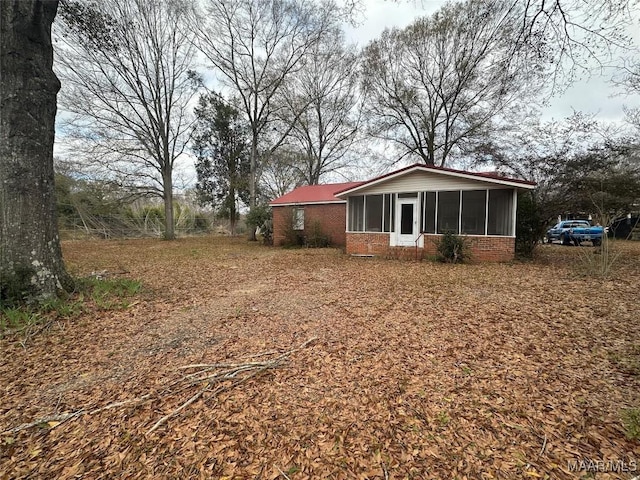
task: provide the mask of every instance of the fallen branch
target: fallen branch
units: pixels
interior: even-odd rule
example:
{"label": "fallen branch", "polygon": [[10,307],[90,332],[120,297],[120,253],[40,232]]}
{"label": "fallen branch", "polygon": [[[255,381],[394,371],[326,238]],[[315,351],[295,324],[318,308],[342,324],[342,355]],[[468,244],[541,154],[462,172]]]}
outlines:
{"label": "fallen branch", "polygon": [[538,456],[542,456],[545,452],[547,444],[547,437],[545,433],[543,444],[540,452],[538,455]]}
{"label": "fallen branch", "polygon": [[[175,385],[185,381],[190,387],[205,382],[204,386],[174,410],[160,419],[147,431],[147,435],[151,434],[158,428],[187,407],[198,400],[214,387],[212,394],[216,395],[239,385],[267,370],[279,367],[291,354],[304,348],[318,337],[313,337],[298,347],[283,353],[272,359],[262,362],[202,364],[193,364],[180,367],[179,370],[200,369],[197,371],[186,375],[172,385]],[[264,356],[268,354],[257,356]]]}
{"label": "fallen branch", "polygon": [[102,411],[120,407],[134,403],[139,403],[150,398],[152,394],[148,394],[137,398],[111,403],[102,407],[93,410],[81,409],[73,412],[45,417],[38,420],[20,425],[0,433],[0,435],[12,434],[30,428],[46,424],[50,430],[59,426],[69,420],[88,414],[94,414]]}
{"label": "fallen branch", "polygon": [[276,465],[274,465],[275,467],[278,471],[285,479],[286,480],[291,480],[289,476],[284,472]]}
{"label": "fallen branch", "polygon": [[[169,387],[162,392],[163,398],[199,384],[205,383],[199,390],[174,410],[161,418],[146,432],[148,436],[166,422],[209,392],[214,396],[235,387],[264,372],[279,367],[292,354],[304,348],[318,338],[314,337],[306,341],[298,347],[287,351],[270,360],[261,362],[197,364],[182,366],[177,370],[199,369],[172,382]],[[143,402],[158,397],[159,393],[149,393],[139,397],[111,403],[95,409],[83,408],[73,412],[45,417],[35,421],[19,425],[4,431],[0,435],[14,434],[23,430],[47,424],[50,430],[70,420],[79,418],[85,415],[92,415],[103,411]],[[271,351],[253,355],[245,358],[253,358],[271,355],[278,352]],[[176,390],[170,389],[177,386]]]}
{"label": "fallen branch", "polygon": [[202,396],[209,386],[207,385],[199,391],[175,410],[167,415],[166,415],[160,419],[147,431],[147,435],[151,434],[154,431],[158,428],[164,423],[182,410],[196,401]]}
{"label": "fallen branch", "polygon": [[[79,410],[74,412],[47,417],[28,423],[22,424],[7,430],[3,431],[0,435],[4,435],[16,433],[26,429],[46,424],[50,426],[50,428],[54,428],[70,419],[78,417],[82,415],[87,412],[84,410]],[[54,422],[53,426],[49,425]]]}

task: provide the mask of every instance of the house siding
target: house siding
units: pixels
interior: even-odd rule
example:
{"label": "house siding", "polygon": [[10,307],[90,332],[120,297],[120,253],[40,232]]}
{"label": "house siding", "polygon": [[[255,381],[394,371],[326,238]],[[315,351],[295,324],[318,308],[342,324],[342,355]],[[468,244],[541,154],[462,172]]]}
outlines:
{"label": "house siding", "polygon": [[275,246],[282,246],[285,242],[285,231],[287,223],[287,216],[292,214],[292,208],[304,208],[304,230],[298,231],[301,235],[305,236],[309,234],[315,222],[319,222],[323,233],[329,237],[331,245],[335,246],[344,247],[346,243],[345,221],[346,215],[346,203],[333,203],[329,204],[303,204],[292,206],[273,206],[273,241]]}
{"label": "house siding", "polygon": [[493,185],[485,181],[468,179],[451,176],[446,176],[441,174],[421,171],[417,171],[381,183],[358,191],[352,195],[363,195],[389,193],[400,193],[409,192],[459,190],[488,189],[497,189],[512,188],[498,184]]}
{"label": "house siding", "polygon": [[[346,236],[346,254],[370,255],[400,258],[420,258],[436,255],[436,244],[441,235],[429,234],[424,234],[424,248],[406,247],[390,247],[389,242],[389,233],[362,233],[348,232]],[[468,240],[472,261],[485,261],[504,262],[513,260],[515,255],[515,238],[498,236],[462,236]]]}

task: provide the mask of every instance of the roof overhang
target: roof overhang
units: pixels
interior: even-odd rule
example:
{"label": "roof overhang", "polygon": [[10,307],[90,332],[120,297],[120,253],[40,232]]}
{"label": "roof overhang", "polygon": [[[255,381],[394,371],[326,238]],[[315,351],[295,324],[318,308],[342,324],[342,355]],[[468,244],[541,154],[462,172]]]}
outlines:
{"label": "roof overhang", "polygon": [[369,188],[412,173],[418,171],[472,180],[490,184],[506,186],[518,189],[531,190],[536,188],[536,184],[532,182],[523,181],[505,178],[492,177],[485,174],[460,171],[451,169],[435,168],[419,164],[415,164],[410,166],[382,176],[375,178],[360,185],[335,193],[335,197],[344,198]]}
{"label": "roof overhang", "polygon": [[320,201],[312,202],[314,201],[306,202],[298,202],[276,203],[272,203],[268,204],[272,207],[291,206],[313,205],[334,204],[345,204],[347,200],[336,200],[334,201]]}

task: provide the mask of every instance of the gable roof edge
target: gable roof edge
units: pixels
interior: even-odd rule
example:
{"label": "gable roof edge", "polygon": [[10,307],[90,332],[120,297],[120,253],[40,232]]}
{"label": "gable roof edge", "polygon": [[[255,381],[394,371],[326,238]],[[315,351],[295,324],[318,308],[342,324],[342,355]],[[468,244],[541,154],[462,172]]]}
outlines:
{"label": "gable roof edge", "polygon": [[422,164],[414,164],[407,167],[382,175],[358,185],[335,193],[334,195],[339,198],[343,198],[349,195],[372,186],[380,184],[416,171],[423,171],[462,178],[509,186],[520,189],[532,190],[536,187],[536,183],[523,180],[515,179],[492,177],[482,173],[468,172],[440,167],[432,167]]}

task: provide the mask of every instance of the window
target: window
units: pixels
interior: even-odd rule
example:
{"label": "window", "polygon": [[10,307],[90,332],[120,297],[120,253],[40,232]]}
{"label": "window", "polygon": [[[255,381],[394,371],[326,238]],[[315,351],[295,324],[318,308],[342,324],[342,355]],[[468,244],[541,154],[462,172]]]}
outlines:
{"label": "window", "polygon": [[294,208],[293,213],[293,229],[296,230],[304,230],[304,208]]}
{"label": "window", "polygon": [[364,196],[354,196],[348,198],[348,206],[349,222],[348,227],[349,231],[364,231]]}
{"label": "window", "polygon": [[423,215],[422,222],[421,231],[425,233],[435,233],[436,194],[436,192],[424,192],[422,195],[422,200],[423,204],[422,207]]}
{"label": "window", "polygon": [[384,197],[383,227],[383,232],[394,232],[395,208],[395,198],[393,194],[385,194]]}
{"label": "window", "polygon": [[460,195],[460,191],[444,191],[438,193],[437,224],[437,233],[441,234],[447,232],[458,234],[459,232]]}
{"label": "window", "polygon": [[348,198],[348,231],[355,232],[387,232],[394,231],[394,210],[395,202],[393,194],[377,194],[379,195],[353,196]]}
{"label": "window", "polygon": [[488,213],[488,220],[487,231],[488,235],[505,235],[503,236],[513,235],[513,220],[512,216],[513,202],[513,191],[509,189],[499,189],[495,190],[489,190]]}
{"label": "window", "polygon": [[367,195],[365,201],[365,217],[366,221],[365,226],[365,230],[369,232],[382,232],[383,212],[383,195]]}
{"label": "window", "polygon": [[464,234],[485,235],[486,201],[486,190],[475,190],[473,191],[463,191],[462,194],[461,232]]}

